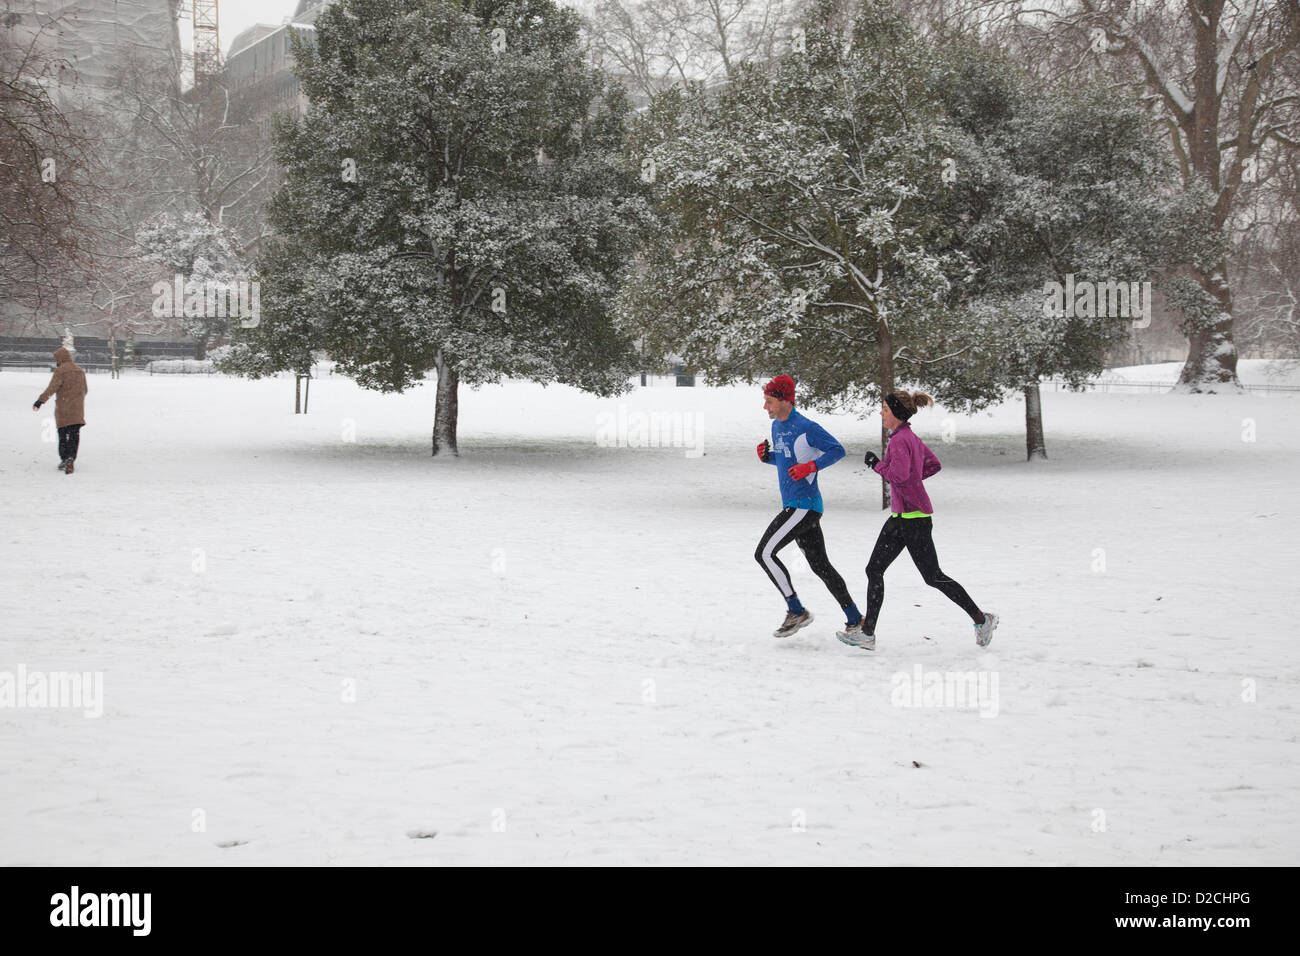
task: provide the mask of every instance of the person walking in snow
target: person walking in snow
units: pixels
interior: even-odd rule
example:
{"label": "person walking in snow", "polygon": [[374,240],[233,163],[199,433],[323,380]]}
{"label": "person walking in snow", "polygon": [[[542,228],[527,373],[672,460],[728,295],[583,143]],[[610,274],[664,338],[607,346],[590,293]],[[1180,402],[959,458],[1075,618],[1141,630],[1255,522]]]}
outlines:
{"label": "person walking in snow", "polygon": [[799,602],[788,571],[776,553],[793,540],[798,545],[812,568],[845,612],[847,632],[860,633],[860,612],[850,596],[843,578],[828,561],[820,523],[823,507],[816,474],[843,458],[846,450],[823,428],[794,410],[795,382],[787,375],[778,375],[764,386],[764,407],[772,421],[771,438],[757,445],[758,460],[776,467],[784,509],[772,520],[758,544],[754,556],[787,602],[788,614],[773,636],[784,639],[813,621],[813,615]]}
{"label": "person walking in snow", "polygon": [[85,371],[74,362],[67,348],[60,347],[53,353],[57,365],[49,385],[32,406],[35,411],[52,395],[56,396],[55,418],[58,434],[59,469],[69,475],[73,473],[79,445],[79,433],[84,424],[84,398],[88,391]]}
{"label": "person walking in snow", "polygon": [[933,399],[923,392],[894,391],[885,395],[880,414],[889,434],[885,457],[882,461],[873,451],[866,452],[865,463],[889,483],[891,514],[880,532],[866,570],[868,581],[867,612],[856,635],[846,634],[839,637],[844,643],[870,650],[875,648],[875,629],[884,596],[884,572],[906,547],[926,584],[939,590],[969,615],[974,625],[977,645],[987,646],[998,623],[998,615],[980,610],[961,585],[941,571],[932,539],[932,505],[922,482],[942,468],[936,456],[912,430],[908,421],[919,407],[933,406]]}

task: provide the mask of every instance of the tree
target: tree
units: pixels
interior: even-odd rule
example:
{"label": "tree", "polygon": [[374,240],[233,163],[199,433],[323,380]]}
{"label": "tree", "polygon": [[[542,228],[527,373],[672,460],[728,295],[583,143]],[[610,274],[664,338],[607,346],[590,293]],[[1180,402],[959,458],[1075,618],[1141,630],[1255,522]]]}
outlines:
{"label": "tree", "polygon": [[[174,302],[173,281],[179,275],[182,289],[213,285],[227,286],[239,280],[247,280],[246,271],[235,248],[233,236],[198,213],[191,213],[180,217],[169,214],[162,214],[139,228],[136,235],[137,255],[140,260],[162,266],[164,270],[158,279],[166,284]],[[220,315],[208,308],[205,300],[204,309],[191,308],[188,302],[177,303],[178,321],[182,329],[196,341],[196,358],[204,359],[209,341],[229,335],[230,324],[224,302]]]}
{"label": "tree", "polygon": [[136,232],[150,223],[155,229],[166,213],[178,218],[195,205],[187,192],[189,171],[167,135],[138,110],[142,100],[152,112],[175,94],[177,63],[149,61],[137,53],[128,53],[111,79],[107,95],[92,97],[84,114],[89,134],[94,137],[100,162],[96,177],[102,188],[87,218],[87,240],[93,244],[97,267],[88,284],[68,291],[72,310],[89,317],[86,330],[105,336],[115,363],[118,341],[132,342],[135,335],[184,334],[181,324],[169,316],[153,316],[151,286],[160,278],[159,262],[142,259]]}
{"label": "tree", "polygon": [[309,384],[316,353],[325,349],[325,313],[305,285],[307,272],[298,256],[298,245],[293,241],[272,238],[265,243],[258,257],[258,281],[262,284],[263,300],[279,303],[270,316],[263,316],[257,324],[232,330],[232,343],[213,352],[214,366],[221,371],[257,379],[291,370],[295,376],[295,413],[306,413],[306,403],[301,400],[304,381]]}
{"label": "tree", "polygon": [[1190,261],[1193,236],[1214,247],[1195,226],[1198,207],[1169,177],[1150,119],[1138,103],[1095,86],[1036,83],[988,50],[964,41],[921,38],[883,2],[862,3],[844,40],[833,2],[820,6],[803,55],[793,50],[770,69],[743,68],[728,88],[713,93],[669,91],[654,99],[629,147],[655,178],[655,197],[669,226],[623,294],[653,350],[678,352],[717,381],[747,380],[778,370],[794,370],[806,399],[826,406],[876,404],[898,379],[930,388],[944,402],[973,409],[1001,400],[1009,389],[1026,394],[1029,457],[1045,456],[1037,383],[1048,374],[1076,382],[1100,370],[1108,346],[1124,337],[1133,317],[1101,319],[1096,309],[1045,311],[1045,283],[1146,281],[1158,263]]}
{"label": "tree", "polygon": [[286,176],[269,209],[279,251],[257,264],[268,285],[261,335],[300,335],[303,317],[320,316],[320,341],[342,370],[367,388],[401,392],[436,368],[438,379],[431,452],[456,451],[458,383],[494,383],[506,375],[612,394],[626,387],[634,362],[631,337],[616,325],[611,307],[618,277],[651,217],[633,172],[617,165],[627,98],[582,61],[577,15],[546,0],[451,3],[446,0],[342,0],[319,15],[315,48],[294,39],[296,69],[311,105],[306,115],[278,125],[276,157]]}
{"label": "tree", "polygon": [[[1280,70],[1285,60],[1294,58],[1300,43],[1300,5],[1294,2],[1190,0],[1177,6],[1116,0],[1074,0],[1053,10],[1019,0],[976,0],[976,14],[1012,18],[1056,48],[1068,46],[1084,69],[1106,56],[1127,67],[1127,77],[1143,85],[1165,128],[1185,186],[1200,184],[1214,194],[1214,227],[1231,227],[1243,180],[1262,147],[1271,142],[1293,149],[1300,144],[1300,91]],[[1233,333],[1233,304],[1226,253],[1218,262],[1197,266],[1174,300],[1182,309],[1190,348],[1179,386],[1190,392],[1237,391],[1237,350]]]}
{"label": "tree", "polygon": [[626,84],[630,92],[648,99],[669,86],[696,83],[707,85],[729,79],[740,64],[768,62],[775,58],[788,42],[810,4],[805,0],[597,0],[585,24],[589,45],[596,63]]}
{"label": "tree", "polygon": [[[968,314],[967,334],[977,345],[951,362],[930,366],[919,376],[949,401],[977,407],[988,399],[991,386],[1021,392],[1025,398],[1027,456],[1046,458],[1039,380],[1052,375],[1076,386],[1102,370],[1108,350],[1127,339],[1130,327],[1149,322],[1153,283],[1171,293],[1179,288],[1179,270],[1215,261],[1223,254],[1223,233],[1212,226],[1212,198],[1206,190],[1181,186],[1151,116],[1136,97],[1094,81],[1033,78],[988,46],[959,37],[944,42],[951,67],[943,73],[945,109],[961,131],[952,166],[954,189],[948,210],[956,241],[974,265],[970,278],[953,288],[954,305]],[[1061,293],[1051,304],[1045,292],[1051,282]]]}
{"label": "tree", "polygon": [[44,311],[57,303],[64,288],[79,285],[95,266],[83,227],[93,200],[96,169],[91,139],[51,95],[63,76],[73,73],[69,66],[41,52],[44,30],[37,30],[25,39],[6,25],[0,29],[0,300],[31,311]]}
{"label": "tree", "polygon": [[[1300,358],[1300,237],[1300,152],[1283,148],[1261,149],[1261,162],[1248,165],[1243,174],[1243,209],[1240,238],[1231,279],[1238,311],[1235,329],[1236,340],[1245,347],[1284,357]],[[1293,73],[1300,74],[1300,62],[1293,60],[1289,65]]]}
{"label": "tree", "polygon": [[132,137],[135,167],[152,169],[157,211],[198,212],[212,224],[226,225],[226,212],[259,194],[274,172],[271,162],[271,146],[255,124],[238,122],[232,111],[231,94],[216,78],[206,79],[201,88],[182,91],[175,64],[162,65],[136,57],[128,58],[114,84],[114,110],[145,134]]}
{"label": "tree", "polygon": [[[60,242],[94,262],[72,282],[52,268],[62,260],[53,251],[37,260],[50,274],[66,324],[81,333],[104,334],[114,352],[119,339],[137,334],[197,332],[196,352],[202,357],[208,339],[225,334],[225,322],[177,322],[151,315],[151,288],[161,263],[176,271],[188,271],[190,255],[180,248],[161,249],[161,245],[186,245],[179,226],[195,214],[205,222],[191,229],[234,242],[222,225],[230,206],[247,200],[269,171],[269,142],[259,142],[253,127],[237,128],[229,120],[224,91],[218,88],[199,98],[178,88],[178,62],[158,61],[138,53],[125,55],[107,87],[87,91],[65,82],[62,91],[81,103],[75,113],[68,113],[84,154],[94,158],[93,168],[84,161],[69,162],[68,149],[46,152],[58,165],[58,186],[66,193],[72,184],[82,185],[75,230],[64,230]],[[242,259],[243,247],[237,242],[223,257]],[[72,70],[55,70],[43,81],[46,86]],[[150,249],[148,261],[136,236],[143,228],[143,245]],[[2,31],[0,40],[11,41],[10,31]],[[89,201],[88,183],[94,183],[93,201]],[[159,228],[173,232],[164,241]]]}
{"label": "tree", "polygon": [[946,301],[953,282],[970,270],[964,254],[953,246],[944,211],[943,160],[951,154],[955,129],[946,121],[934,80],[937,58],[883,2],[868,2],[857,11],[846,38],[836,26],[834,4],[822,3],[810,20],[802,46],[794,46],[770,68],[742,64],[728,86],[715,92],[669,90],[655,98],[631,137],[628,155],[654,179],[654,196],[667,226],[645,256],[645,267],[625,287],[623,301],[655,353],[676,352],[716,382],[745,381],[776,371],[791,371],[809,404],[874,404],[904,376],[967,349],[953,332],[958,318]]}

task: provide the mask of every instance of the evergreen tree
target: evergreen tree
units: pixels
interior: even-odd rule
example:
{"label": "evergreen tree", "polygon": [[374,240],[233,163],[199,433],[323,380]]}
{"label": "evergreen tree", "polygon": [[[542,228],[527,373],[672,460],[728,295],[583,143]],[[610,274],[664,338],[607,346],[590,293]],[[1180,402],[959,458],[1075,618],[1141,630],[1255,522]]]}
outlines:
{"label": "evergreen tree", "polygon": [[943,217],[943,158],[950,154],[952,130],[930,78],[936,67],[934,52],[884,2],[862,3],[847,33],[837,26],[835,3],[822,3],[782,57],[770,67],[743,65],[733,73],[731,85],[714,93],[670,90],[657,97],[630,139],[629,155],[654,181],[654,197],[668,226],[646,254],[645,268],[624,288],[625,307],[644,333],[649,351],[677,353],[716,382],[746,381],[778,371],[790,371],[810,404],[873,403],[894,387],[897,365],[926,358],[904,349],[921,338],[921,330],[950,325],[956,318],[946,303],[952,282],[969,268]]}
{"label": "evergreen tree", "polygon": [[258,379],[291,370],[295,376],[295,413],[306,412],[302,391],[303,382],[310,379],[316,353],[324,348],[324,314],[304,291],[305,270],[301,268],[292,241],[271,239],[264,246],[259,258],[259,279],[262,302],[274,301],[277,307],[270,322],[264,307],[257,323],[247,327],[242,324],[232,328],[232,343],[212,352],[214,366],[220,371]]}
{"label": "evergreen tree", "polygon": [[[225,284],[247,277],[232,234],[227,229],[210,221],[201,214],[193,212],[178,216],[165,212],[142,224],[136,231],[134,254],[137,259],[163,267],[160,279],[170,286],[176,274],[182,276],[183,281],[201,289],[210,283]],[[226,337],[230,331],[230,320],[225,316],[180,309],[184,302],[177,302],[177,325],[196,341],[196,358],[205,359],[208,345],[213,339]]]}
{"label": "evergreen tree", "polygon": [[[960,132],[954,139],[953,188],[947,210],[954,238],[972,265],[970,276],[952,288],[951,305],[963,313],[964,338],[973,344],[947,361],[918,368],[918,378],[950,404],[974,409],[1005,397],[1007,390],[1025,395],[1027,457],[1047,457],[1038,391],[1041,378],[1058,377],[1075,386],[1102,371],[1108,350],[1127,340],[1132,326],[1151,318],[1137,316],[1132,291],[1160,290],[1175,296],[1191,271],[1222,256],[1224,237],[1214,228],[1208,191],[1183,187],[1169,160],[1154,120],[1136,97],[1092,81],[1051,81],[1031,78],[996,51],[958,37],[943,46],[948,67],[940,75],[945,110]],[[1047,283],[1078,292],[1077,301],[1048,303]],[[1120,290],[1111,283],[1121,284],[1130,315],[1115,315]]]}
{"label": "evergreen tree", "polygon": [[[874,407],[897,380],[929,388],[943,402],[976,410],[1019,390],[1036,409],[1038,380],[1057,374],[1076,382],[1100,370],[1108,347],[1127,336],[1131,320],[1045,311],[1047,282],[1146,281],[1160,265],[1201,261],[1212,243],[1203,224],[1204,197],[1181,189],[1165,163],[1149,117],[1136,103],[1092,85],[1076,90],[1036,83],[977,45],[918,36],[883,0],[866,0],[850,11],[830,0],[816,7],[806,32],[772,68],[744,67],[717,93],[667,91],[655,99],[630,141],[630,154],[655,180],[654,197],[669,227],[647,252],[645,267],[624,289],[624,298],[652,351],[677,353],[716,381],[748,381],[783,369],[794,374],[807,401],[821,406]],[[1041,419],[1035,411],[1027,421],[1032,446],[1041,452]]]}
{"label": "evergreen tree", "polygon": [[583,62],[576,14],[548,0],[505,0],[457,3],[446,0],[340,0],[317,18],[315,46],[295,41],[296,71],[311,105],[305,116],[276,127],[277,158],[286,176],[268,211],[277,240],[258,264],[264,287],[262,326],[241,339],[273,363],[291,363],[307,348],[324,348],[360,385],[384,391],[403,391],[436,368],[438,380],[432,451],[456,451],[457,385],[496,382],[505,376],[571,384],[603,395],[624,389],[635,364],[630,336],[616,325],[611,306],[619,275],[651,216],[635,174],[619,165],[626,97]]}

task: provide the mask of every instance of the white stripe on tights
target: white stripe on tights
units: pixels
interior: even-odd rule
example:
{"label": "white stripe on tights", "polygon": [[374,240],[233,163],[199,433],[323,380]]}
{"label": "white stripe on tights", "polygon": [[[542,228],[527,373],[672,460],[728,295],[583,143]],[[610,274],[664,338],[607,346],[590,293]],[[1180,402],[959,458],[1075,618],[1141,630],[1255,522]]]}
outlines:
{"label": "white stripe on tights", "polygon": [[786,536],[789,531],[808,513],[809,509],[796,509],[790,519],[769,539],[762,552],[762,557],[765,565],[771,572],[776,581],[784,597],[788,598],[792,596],[794,592],[790,581],[782,572],[780,566],[774,561],[774,549]]}

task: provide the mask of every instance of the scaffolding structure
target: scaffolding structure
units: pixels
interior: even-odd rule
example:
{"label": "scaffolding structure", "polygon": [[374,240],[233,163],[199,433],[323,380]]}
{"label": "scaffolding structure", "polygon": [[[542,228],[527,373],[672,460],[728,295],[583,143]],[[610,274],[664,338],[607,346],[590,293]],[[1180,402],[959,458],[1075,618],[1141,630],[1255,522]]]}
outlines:
{"label": "scaffolding structure", "polygon": [[194,83],[196,91],[201,88],[207,80],[220,74],[220,52],[218,34],[218,0],[192,0],[193,41],[194,45],[193,61]]}

